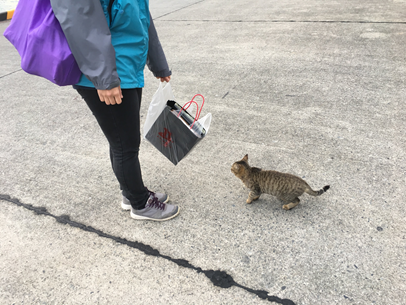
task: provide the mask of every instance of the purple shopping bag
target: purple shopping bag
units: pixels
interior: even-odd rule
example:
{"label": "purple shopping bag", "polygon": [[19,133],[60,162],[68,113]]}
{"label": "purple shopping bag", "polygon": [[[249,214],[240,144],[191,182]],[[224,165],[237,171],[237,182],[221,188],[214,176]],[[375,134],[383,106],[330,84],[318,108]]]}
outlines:
{"label": "purple shopping bag", "polygon": [[19,53],[21,57],[21,66],[23,70],[30,74],[41,76],[60,86],[71,85],[76,84],[81,76],[81,72],[72,54],[64,34],[60,25],[54,14],[49,0],[19,0],[14,14],[10,24],[3,35],[12,43]]}

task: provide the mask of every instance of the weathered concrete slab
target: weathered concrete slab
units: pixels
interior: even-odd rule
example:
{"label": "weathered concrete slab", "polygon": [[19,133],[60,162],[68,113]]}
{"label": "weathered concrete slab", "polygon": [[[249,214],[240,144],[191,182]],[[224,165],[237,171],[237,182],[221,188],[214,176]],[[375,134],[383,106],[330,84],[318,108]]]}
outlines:
{"label": "weathered concrete slab", "polygon": [[[164,223],[136,222],[119,209],[120,195],[109,164],[108,147],[89,110],[72,88],[60,88],[20,70],[17,54],[4,37],[0,37],[0,68],[0,194],[17,198],[21,203],[46,208],[48,215],[39,215],[10,201],[1,200],[0,299],[3,304],[61,303],[230,304],[265,304],[257,290],[300,304],[405,304],[405,214],[402,196],[406,189],[404,122],[406,18],[404,1],[328,2],[309,1],[247,2],[184,1],[151,3],[152,14],[173,73],[172,86],[179,102],[186,102],[198,92],[207,98],[203,113],[213,113],[213,121],[208,135],[190,155],[175,167],[147,142],[141,144],[141,161],[145,181],[150,189],[166,191],[181,208],[181,216]],[[247,153],[253,166],[293,173],[305,178],[316,190],[329,183],[332,189],[319,198],[303,196],[301,205],[290,211],[284,211],[275,199],[265,195],[251,206],[244,203],[248,192],[230,172],[230,165]],[[214,285],[207,276],[185,265],[185,261],[202,270],[222,270],[251,292],[236,286],[226,289]],[[159,84],[147,70],[142,111],[144,121],[149,102]],[[138,248],[122,244],[116,238],[141,243],[159,251],[158,257],[147,255]],[[62,215],[69,215],[70,220],[104,233],[107,237],[55,221]],[[0,28],[2,33],[9,22],[2,22]]]}

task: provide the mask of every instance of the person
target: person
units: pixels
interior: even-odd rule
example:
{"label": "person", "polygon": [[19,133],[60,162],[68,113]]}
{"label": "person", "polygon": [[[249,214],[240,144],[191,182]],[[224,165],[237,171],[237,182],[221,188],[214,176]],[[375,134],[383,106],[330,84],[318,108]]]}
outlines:
{"label": "person", "polygon": [[122,191],[123,199],[121,205],[124,210],[130,210],[131,217],[136,219],[162,221],[171,219],[179,214],[179,207],[168,203],[168,194],[150,192],[144,185],[139,160],[139,148],[141,139],[140,126],[140,108],[143,84],[145,64],[159,80],[169,82],[172,74],[169,68],[150,13],[148,0],[80,0],[75,1],[51,0],[51,5],[55,15],[59,22],[74,56],[82,73],[80,80],[74,87],[90,108],[109,143],[111,164]]}

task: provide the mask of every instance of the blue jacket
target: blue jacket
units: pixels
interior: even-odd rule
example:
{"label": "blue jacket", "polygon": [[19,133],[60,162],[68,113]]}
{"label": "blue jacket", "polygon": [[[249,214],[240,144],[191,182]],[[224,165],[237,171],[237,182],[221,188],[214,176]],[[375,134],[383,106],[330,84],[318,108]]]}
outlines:
{"label": "blue jacket", "polygon": [[144,68],[146,63],[156,77],[165,77],[171,75],[149,11],[149,4],[147,0],[50,0],[53,10],[64,32],[72,52],[83,74],[77,85],[99,89],[109,89],[119,86],[124,89],[129,88],[140,88],[144,86]]}

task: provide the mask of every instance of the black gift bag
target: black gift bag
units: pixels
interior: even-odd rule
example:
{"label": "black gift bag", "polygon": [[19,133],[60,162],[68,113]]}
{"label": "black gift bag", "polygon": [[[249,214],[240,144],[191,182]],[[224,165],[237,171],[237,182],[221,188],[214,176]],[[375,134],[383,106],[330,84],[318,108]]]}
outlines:
{"label": "black gift bag", "polygon": [[[206,134],[205,128],[197,121],[200,115],[201,109],[204,103],[204,98],[200,95],[196,95],[193,99],[182,107],[178,103],[169,100],[166,104],[162,112],[155,121],[145,136],[148,141],[152,144],[175,165],[180,161],[203,139]],[[196,117],[194,117],[185,110],[193,103],[197,105]],[[197,96],[201,96],[203,99],[203,103],[199,111],[199,105],[193,100]]]}

